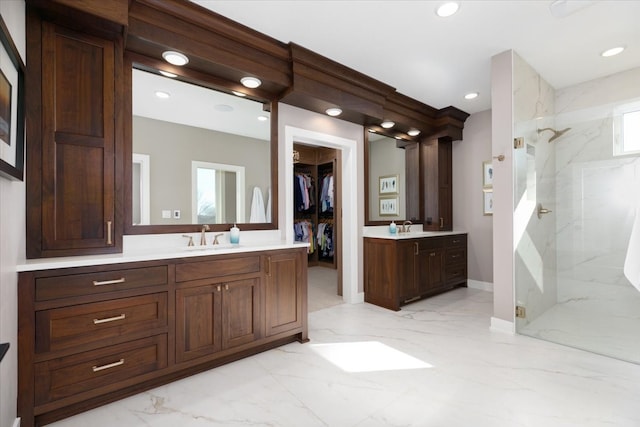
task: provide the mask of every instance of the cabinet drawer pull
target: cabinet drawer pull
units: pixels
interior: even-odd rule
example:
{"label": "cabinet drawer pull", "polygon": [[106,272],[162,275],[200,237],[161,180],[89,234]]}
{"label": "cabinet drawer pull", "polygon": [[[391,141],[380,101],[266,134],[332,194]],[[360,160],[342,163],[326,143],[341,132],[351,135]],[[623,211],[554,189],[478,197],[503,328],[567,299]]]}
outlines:
{"label": "cabinet drawer pull", "polygon": [[119,320],[122,320],[126,318],[126,316],[124,313],[117,316],[112,317],[108,318],[100,319],[93,319],[93,323],[96,325],[99,324],[106,323]]}
{"label": "cabinet drawer pull", "polygon": [[267,257],[266,270],[266,274],[269,278],[271,275],[271,256]]}
{"label": "cabinet drawer pull", "polygon": [[431,257],[435,257],[436,255],[436,253],[435,252],[431,252],[430,255]]}
{"label": "cabinet drawer pull", "polygon": [[97,372],[108,369],[116,367],[124,364],[124,359],[120,359],[119,361],[108,364],[107,364],[100,366],[93,366],[92,368],[93,372]]}
{"label": "cabinet drawer pull", "polygon": [[461,256],[458,254],[456,255],[452,255],[451,258],[458,258]]}
{"label": "cabinet drawer pull", "polygon": [[217,292],[220,292],[221,290],[221,285],[217,285]]}
{"label": "cabinet drawer pull", "polygon": [[440,228],[443,228],[444,226],[444,219],[442,216],[440,219]]}
{"label": "cabinet drawer pull", "polygon": [[419,246],[418,242],[416,242],[414,243],[415,247],[414,255],[418,255],[419,253]]}
{"label": "cabinet drawer pull", "polygon": [[225,284],[225,290],[228,291],[229,289],[229,285],[227,284]]}
{"label": "cabinet drawer pull", "polygon": [[112,221],[107,221],[107,245],[111,245],[113,244],[112,239]]}
{"label": "cabinet drawer pull", "polygon": [[126,282],[124,277],[121,278],[112,280],[100,281],[93,281],[93,285],[95,286],[99,286],[117,284]]}
{"label": "cabinet drawer pull", "polygon": [[451,242],[454,244],[460,243],[460,239],[456,239]]}

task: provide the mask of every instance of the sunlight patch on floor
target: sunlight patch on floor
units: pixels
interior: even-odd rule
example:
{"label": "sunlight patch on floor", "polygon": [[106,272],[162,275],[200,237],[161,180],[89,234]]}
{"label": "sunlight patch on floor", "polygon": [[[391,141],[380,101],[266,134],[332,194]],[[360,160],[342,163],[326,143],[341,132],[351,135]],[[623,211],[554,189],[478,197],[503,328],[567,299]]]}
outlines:
{"label": "sunlight patch on floor", "polygon": [[315,344],[311,345],[312,350],[330,362],[346,372],[366,372],[400,370],[432,368],[434,366],[379,342],[375,341],[368,341],[366,342],[358,342]]}

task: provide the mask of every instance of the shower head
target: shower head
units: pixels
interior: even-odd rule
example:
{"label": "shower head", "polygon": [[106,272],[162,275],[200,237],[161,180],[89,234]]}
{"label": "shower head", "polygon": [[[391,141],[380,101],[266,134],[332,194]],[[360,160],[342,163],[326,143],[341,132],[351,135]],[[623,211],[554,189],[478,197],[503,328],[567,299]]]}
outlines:
{"label": "shower head", "polygon": [[559,131],[552,128],[541,128],[543,129],[538,129],[537,132],[539,134],[544,131],[548,130],[552,132],[553,132],[554,135],[548,140],[549,143],[560,137],[570,130],[572,129],[570,128],[566,128],[562,130]]}

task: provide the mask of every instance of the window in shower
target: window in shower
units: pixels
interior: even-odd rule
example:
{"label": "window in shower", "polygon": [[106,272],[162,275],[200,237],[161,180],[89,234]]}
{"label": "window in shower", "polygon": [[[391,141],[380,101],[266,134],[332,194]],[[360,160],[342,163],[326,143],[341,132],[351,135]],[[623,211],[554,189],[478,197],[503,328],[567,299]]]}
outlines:
{"label": "window in shower", "polygon": [[634,104],[620,110],[620,114],[614,115],[614,155],[619,155],[640,154],[640,106]]}

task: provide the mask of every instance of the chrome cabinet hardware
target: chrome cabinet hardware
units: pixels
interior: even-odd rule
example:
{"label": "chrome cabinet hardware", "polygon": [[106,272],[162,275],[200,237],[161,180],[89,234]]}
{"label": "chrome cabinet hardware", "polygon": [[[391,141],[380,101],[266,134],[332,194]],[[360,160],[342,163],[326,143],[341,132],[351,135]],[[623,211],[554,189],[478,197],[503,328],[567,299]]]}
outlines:
{"label": "chrome cabinet hardware", "polygon": [[112,221],[107,221],[107,245],[111,245],[113,244],[112,237]]}
{"label": "chrome cabinet hardware", "polygon": [[95,286],[99,286],[117,284],[126,282],[124,277],[121,278],[112,280],[100,281],[93,281],[93,285]]}
{"label": "chrome cabinet hardware", "polygon": [[112,368],[123,365],[125,361],[124,359],[120,359],[119,361],[99,366],[93,366],[92,368],[93,372],[97,372]]}
{"label": "chrome cabinet hardware", "polygon": [[126,316],[124,313],[117,316],[112,317],[108,318],[98,319],[93,319],[93,322],[95,325],[100,324],[107,323],[119,320],[122,320],[126,318]]}

